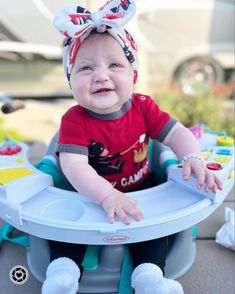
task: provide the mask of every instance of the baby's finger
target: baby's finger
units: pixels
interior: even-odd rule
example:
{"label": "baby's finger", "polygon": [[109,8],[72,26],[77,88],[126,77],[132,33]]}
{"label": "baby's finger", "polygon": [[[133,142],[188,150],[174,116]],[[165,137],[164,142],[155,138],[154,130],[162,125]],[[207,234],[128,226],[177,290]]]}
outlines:
{"label": "baby's finger", "polygon": [[223,189],[223,183],[221,179],[216,175],[214,175],[214,180],[216,184],[218,189],[221,190]]}
{"label": "baby's finger", "polygon": [[115,213],[113,208],[111,208],[107,210],[107,214],[108,218],[110,224],[113,224],[115,221]]}
{"label": "baby's finger", "polygon": [[184,162],[183,167],[183,178],[185,181],[189,180],[189,179],[191,175],[191,166],[189,162]]}
{"label": "baby's finger", "polygon": [[123,208],[127,214],[128,213],[131,216],[136,220],[138,221],[142,220],[144,216],[142,212],[135,206],[126,205],[126,206],[123,207]]}
{"label": "baby's finger", "polygon": [[131,220],[123,209],[124,208],[117,207],[115,210],[116,215],[119,217],[124,224],[129,225],[131,222]]}
{"label": "baby's finger", "polygon": [[212,188],[212,192],[216,193],[218,188],[217,184],[215,182]]}
{"label": "baby's finger", "polygon": [[128,201],[128,204],[133,205],[137,205],[137,200],[129,198],[125,199],[126,204]]}
{"label": "baby's finger", "polygon": [[205,191],[207,192],[211,191],[216,192],[217,188],[217,184],[216,186],[214,179],[214,175],[211,173],[207,171],[206,173],[206,177],[205,181],[206,181]]}
{"label": "baby's finger", "polygon": [[194,168],[194,172],[197,179],[197,188],[199,189],[204,185],[206,178],[205,171],[204,167],[200,164],[198,166],[197,164]]}

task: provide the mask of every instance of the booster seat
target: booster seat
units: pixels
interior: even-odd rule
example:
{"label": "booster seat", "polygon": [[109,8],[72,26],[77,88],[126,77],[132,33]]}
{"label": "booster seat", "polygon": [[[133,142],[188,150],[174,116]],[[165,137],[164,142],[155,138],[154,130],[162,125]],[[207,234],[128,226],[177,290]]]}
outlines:
{"label": "booster seat", "polygon": [[[182,179],[182,172],[180,168],[170,168],[178,162],[169,150],[162,149],[161,145],[154,141],[150,146],[149,152],[152,171],[159,171],[158,165],[169,173],[167,182],[155,187],[136,192],[128,193],[128,196],[137,199],[140,207],[146,217],[140,222],[134,222],[127,226],[118,221],[113,225],[108,224],[106,214],[93,202],[83,195],[61,189],[66,186],[56,161],[51,159],[56,150],[57,136],[56,134],[49,146],[47,156],[38,166],[43,172],[33,167],[27,158],[27,146],[22,143],[5,143],[1,145],[0,190],[0,217],[14,227],[31,235],[27,258],[30,269],[37,279],[42,282],[45,278],[45,271],[49,261],[48,240],[54,240],[73,243],[90,244],[84,262],[85,271],[81,281],[79,293],[108,293],[117,291],[121,294],[131,293],[130,282],[131,266],[125,244],[147,240],[164,236],[169,236],[169,248],[166,260],[166,276],[170,278],[177,278],[187,271],[193,263],[196,250],[191,227],[208,217],[223,201],[233,187],[234,151],[233,146],[223,145],[222,147],[217,145],[217,136],[207,134],[200,139],[201,150],[205,152],[208,166],[218,168],[214,171],[222,179],[224,187],[223,191],[205,193],[204,189],[199,190],[195,189],[196,179],[192,178],[185,183]],[[53,176],[54,184],[63,183],[63,187],[57,188],[53,186],[52,177],[46,174],[48,167]],[[157,157],[151,156],[156,154],[160,155]],[[6,154],[10,150],[10,154]]]}
{"label": "booster seat", "polygon": [[[126,244],[120,244],[116,245],[89,245],[83,261],[84,271],[79,286],[79,293],[112,293],[117,292],[121,294],[127,294],[132,293],[130,282],[130,277],[132,272],[131,261]],[[173,234],[168,237],[168,251],[166,259],[165,276],[169,278],[175,279],[186,273],[193,263],[196,254],[195,237],[195,232],[194,228],[190,228],[183,231]],[[42,283],[45,279],[46,269],[50,262],[50,255],[49,251],[48,240],[39,238],[32,235],[30,237],[30,246],[27,255],[27,261],[30,269],[34,276]],[[150,141],[149,148],[149,154],[151,171],[156,172],[160,182],[166,181],[166,174],[169,168],[175,167],[179,162],[169,150],[157,141]],[[58,141],[58,131],[49,143],[47,154],[43,160],[35,166],[41,170],[53,176],[54,185],[60,188],[71,190],[72,188],[66,179],[63,175],[59,165],[57,157],[55,157]]]}

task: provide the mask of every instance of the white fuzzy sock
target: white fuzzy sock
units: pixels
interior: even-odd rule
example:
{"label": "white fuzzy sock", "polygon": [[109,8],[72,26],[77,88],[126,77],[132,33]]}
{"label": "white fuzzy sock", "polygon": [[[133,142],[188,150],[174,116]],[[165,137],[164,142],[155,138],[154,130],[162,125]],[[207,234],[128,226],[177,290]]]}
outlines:
{"label": "white fuzzy sock", "polygon": [[170,279],[164,278],[165,282],[165,283],[167,286],[169,293],[170,294],[182,294],[184,293],[182,285],[177,281],[176,281],[172,279]]}
{"label": "white fuzzy sock", "polygon": [[47,269],[46,274],[46,279],[43,284],[41,293],[44,294],[76,294],[76,293],[78,289],[78,283],[80,276],[80,270],[76,263],[71,259],[64,257],[53,260],[50,264]]}
{"label": "white fuzzy sock", "polygon": [[157,265],[149,263],[143,263],[135,268],[132,274],[131,279],[131,284],[132,286],[135,290],[135,294],[150,294],[148,293],[155,294],[183,294],[183,289],[181,285],[181,284],[176,281],[169,279],[164,278],[161,270]]}

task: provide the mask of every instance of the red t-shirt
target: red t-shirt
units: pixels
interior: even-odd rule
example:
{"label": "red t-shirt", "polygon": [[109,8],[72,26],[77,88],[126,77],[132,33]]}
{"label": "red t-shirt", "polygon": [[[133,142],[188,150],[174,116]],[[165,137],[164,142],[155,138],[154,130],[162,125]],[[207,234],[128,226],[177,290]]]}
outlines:
{"label": "red t-shirt", "polygon": [[116,188],[121,191],[124,191],[135,187],[145,179],[149,173],[148,150],[148,145],[149,137],[162,142],[176,121],[169,116],[166,112],[161,111],[155,103],[149,96],[138,94],[134,94],[132,98],[124,104],[120,110],[114,113],[102,115],[92,112],[77,105],[68,110],[62,118],[59,139],[58,152],[67,152],[88,155],[89,163],[97,172],[101,176],[108,180]]}

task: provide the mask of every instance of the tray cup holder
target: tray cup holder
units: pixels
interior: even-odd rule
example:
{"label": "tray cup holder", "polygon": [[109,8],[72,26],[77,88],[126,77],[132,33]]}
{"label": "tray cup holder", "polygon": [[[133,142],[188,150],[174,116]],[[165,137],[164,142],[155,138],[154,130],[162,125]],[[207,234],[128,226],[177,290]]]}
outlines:
{"label": "tray cup holder", "polygon": [[83,216],[84,212],[84,208],[82,204],[77,201],[69,199],[59,199],[57,200],[49,203],[42,209],[41,214],[42,217],[55,220],[62,221],[76,221],[80,219]]}

